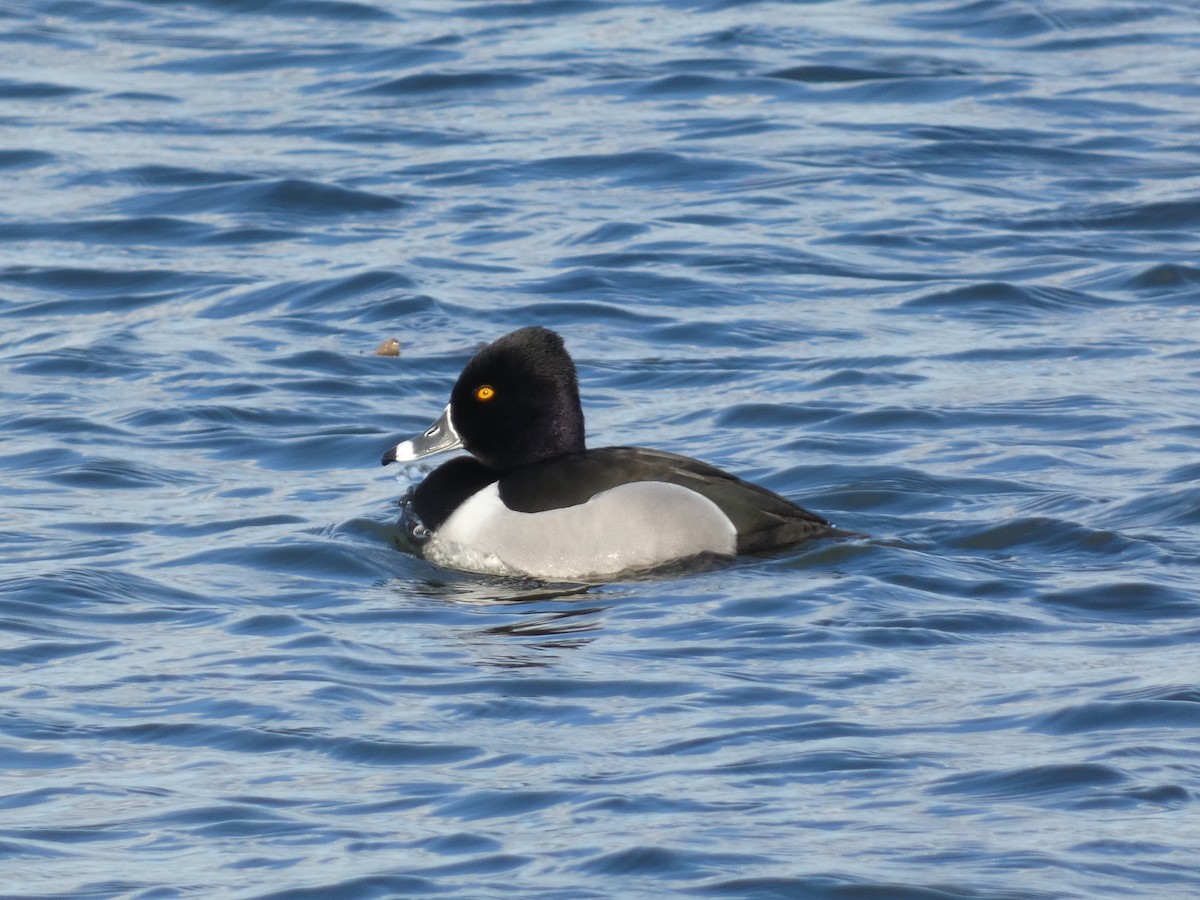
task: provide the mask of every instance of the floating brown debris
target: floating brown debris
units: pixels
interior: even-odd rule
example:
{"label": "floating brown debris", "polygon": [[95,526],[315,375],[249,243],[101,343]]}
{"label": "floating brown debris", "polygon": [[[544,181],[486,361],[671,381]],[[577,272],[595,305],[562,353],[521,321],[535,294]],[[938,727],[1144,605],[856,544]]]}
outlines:
{"label": "floating brown debris", "polygon": [[375,351],[375,355],[397,357],[400,355],[400,343],[397,338],[393,337],[387,339],[380,344]]}

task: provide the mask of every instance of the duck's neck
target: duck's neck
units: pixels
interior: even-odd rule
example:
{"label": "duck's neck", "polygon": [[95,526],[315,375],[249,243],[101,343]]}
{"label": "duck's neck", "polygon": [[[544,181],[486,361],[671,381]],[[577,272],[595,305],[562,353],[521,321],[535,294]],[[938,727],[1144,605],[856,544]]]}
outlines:
{"label": "duck's neck", "polygon": [[536,412],[520,430],[520,438],[509,446],[489,448],[491,452],[472,451],[488,467],[500,472],[582,451],[585,447],[584,417],[577,395],[573,401],[565,401],[552,410]]}

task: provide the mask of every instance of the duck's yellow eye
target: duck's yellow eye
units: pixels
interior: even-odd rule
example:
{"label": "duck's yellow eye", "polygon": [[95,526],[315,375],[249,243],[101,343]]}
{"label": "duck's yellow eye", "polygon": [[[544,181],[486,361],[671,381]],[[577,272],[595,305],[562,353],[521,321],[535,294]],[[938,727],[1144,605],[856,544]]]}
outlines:
{"label": "duck's yellow eye", "polygon": [[491,400],[495,395],[495,391],[490,385],[483,385],[476,388],[474,392],[474,396],[476,400],[483,402]]}

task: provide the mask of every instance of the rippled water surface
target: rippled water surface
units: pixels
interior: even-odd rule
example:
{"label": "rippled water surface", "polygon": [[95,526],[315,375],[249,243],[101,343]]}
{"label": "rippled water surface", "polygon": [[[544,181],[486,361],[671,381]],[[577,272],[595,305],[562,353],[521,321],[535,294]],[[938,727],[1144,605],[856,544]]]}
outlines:
{"label": "rippled water surface", "polygon": [[[1200,19],[1191,0],[835,0],[807,3],[491,2],[30,0],[0,5],[0,860],[4,895],[19,897],[587,897],[992,898],[1195,897],[1200,883]],[[422,469],[380,469],[380,452],[435,418],[460,367],[477,344],[531,322],[558,328],[578,361],[593,444],[642,444],[701,457],[764,484],[868,537],[663,577],[577,588],[446,572],[396,549],[395,500]],[[399,357],[373,352],[394,336]]]}

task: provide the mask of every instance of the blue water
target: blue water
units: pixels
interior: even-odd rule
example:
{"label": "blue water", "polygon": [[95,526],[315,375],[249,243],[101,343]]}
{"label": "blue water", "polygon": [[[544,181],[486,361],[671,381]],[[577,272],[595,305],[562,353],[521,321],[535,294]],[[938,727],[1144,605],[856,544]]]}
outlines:
{"label": "blue water", "polygon": [[[515,2],[29,0],[0,7],[0,889],[6,897],[1037,898],[1196,897],[1200,889],[1200,22],[1191,0],[831,0],[827,3],[522,1]],[[444,571],[395,549],[395,501],[422,469],[380,469],[380,452],[435,418],[462,363],[479,343],[531,322],[560,329],[579,364],[592,443],[647,445],[700,457],[769,486],[865,537],[706,570],[578,589]],[[399,358],[373,352],[394,336]]]}

